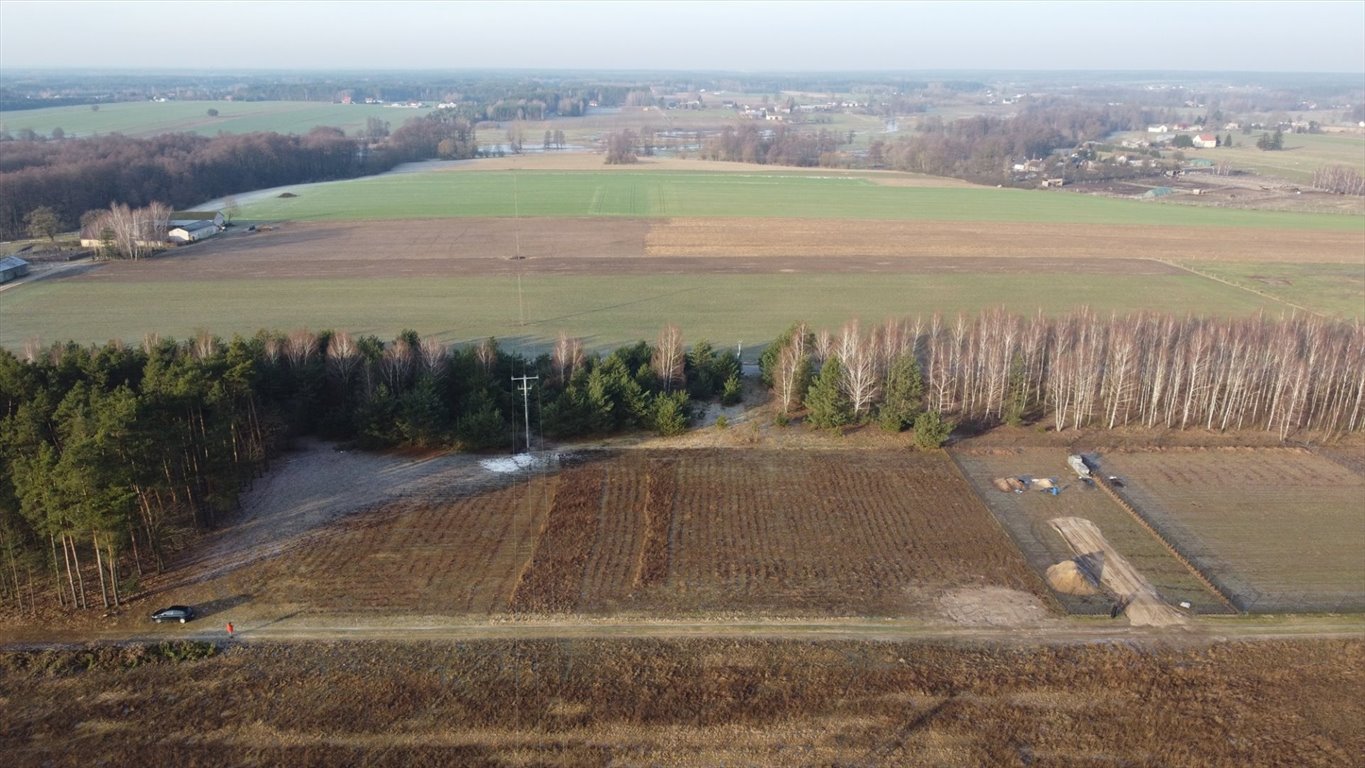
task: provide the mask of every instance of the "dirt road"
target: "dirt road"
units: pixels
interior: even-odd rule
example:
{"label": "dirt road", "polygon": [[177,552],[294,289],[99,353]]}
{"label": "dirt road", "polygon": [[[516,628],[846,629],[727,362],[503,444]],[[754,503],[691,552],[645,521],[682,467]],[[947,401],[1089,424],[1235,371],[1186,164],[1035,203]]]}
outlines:
{"label": "dirt road", "polygon": [[[317,616],[284,614],[277,618],[234,622],[233,642],[271,641],[306,642],[345,640],[441,641],[554,639],[707,638],[892,642],[915,641],[1024,646],[1114,643],[1171,646],[1195,645],[1232,640],[1365,638],[1365,617],[1333,615],[1230,617],[1189,617],[1179,626],[1134,626],[1105,618],[1049,618],[1029,626],[966,626],[945,622],[910,619],[840,618],[818,619],[662,619],[549,617],[541,618],[463,618],[389,615],[339,615]],[[0,629],[0,650],[105,643],[139,643],[181,639],[221,642],[229,640],[224,624],[206,619],[185,625],[147,626],[134,629],[81,631],[17,629]]]}

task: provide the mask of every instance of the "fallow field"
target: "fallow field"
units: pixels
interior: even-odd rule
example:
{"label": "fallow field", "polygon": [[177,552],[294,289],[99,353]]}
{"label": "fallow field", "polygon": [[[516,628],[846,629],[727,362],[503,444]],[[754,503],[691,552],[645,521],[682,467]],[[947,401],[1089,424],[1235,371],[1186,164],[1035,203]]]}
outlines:
{"label": "fallow field", "polygon": [[1365,610],[1365,477],[1341,464],[1300,448],[1266,449],[1211,449],[1129,450],[1114,452],[1103,457],[1105,471],[1121,476],[1125,484],[1121,491],[1145,517],[1231,597],[1239,609],[1252,612]]}
{"label": "fallow field", "polygon": [[1271,641],[1137,647],[1125,643],[1011,648],[900,642],[877,643],[740,640],[620,640],[413,642],[234,643],[212,657],[176,663],[141,647],[0,653],[0,748],[12,766],[149,765],[173,761],[184,765],[472,765],[637,766],[1019,765],[1342,766],[1356,764],[1365,747],[1360,724],[1365,687],[1365,643],[1355,640]]}

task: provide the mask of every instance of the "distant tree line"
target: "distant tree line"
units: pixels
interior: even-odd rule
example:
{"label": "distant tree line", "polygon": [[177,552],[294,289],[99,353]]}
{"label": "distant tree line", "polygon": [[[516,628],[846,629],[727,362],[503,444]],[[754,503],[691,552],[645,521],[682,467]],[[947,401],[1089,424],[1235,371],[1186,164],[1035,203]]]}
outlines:
{"label": "distant tree line", "polygon": [[111,203],[140,208],[159,200],[175,207],[191,206],[205,200],[272,186],[355,177],[386,170],[399,163],[437,157],[460,158],[474,157],[478,150],[472,125],[465,119],[437,113],[408,121],[377,145],[350,138],[337,129],[318,128],[303,136],[260,133],[206,137],[193,134],[166,134],[144,140],[115,135],[56,141],[0,141],[0,238],[23,237],[26,217],[36,209],[47,208],[56,216],[62,229],[74,229],[87,211],[109,208]]}
{"label": "distant tree line", "polygon": [[338,332],[261,333],[224,341],[205,332],[183,342],[148,337],[141,346],[28,345],[22,357],[0,349],[0,598],[28,611],[43,605],[77,608],[118,605],[147,569],[160,569],[190,532],[219,524],[242,490],[295,435],[312,434],[368,448],[402,446],[523,449],[523,402],[512,390],[511,376],[539,376],[531,402],[532,431],[560,439],[643,428],[674,435],[686,428],[693,399],[738,400],[740,367],[736,356],[701,341],[685,350],[680,330],[670,326],[655,347],[641,341],[603,356],[584,352],[583,341],[561,335],[552,352],[533,359],[502,350],[494,339],[455,349],[407,330],[390,342]]}
{"label": "distant tree line", "polygon": [[804,408],[813,424],[828,427],[878,417],[888,429],[904,429],[925,413],[934,413],[938,425],[949,417],[981,427],[1048,420],[1056,430],[1132,426],[1167,429],[1266,430],[1284,439],[1300,432],[1332,437],[1365,429],[1365,326],[1307,316],[1275,321],[1261,316],[1238,319],[1184,317],[1147,313],[1106,318],[1084,309],[1054,319],[1038,314],[1027,318],[996,309],[971,317],[892,320],[865,330],[854,320],[836,334],[795,326],[766,348],[761,363],[765,383],[771,386],[783,417]]}
{"label": "distant tree line", "polygon": [[754,125],[726,126],[719,134],[706,142],[701,153],[702,159],[805,167],[828,166],[837,164],[834,154],[842,142],[840,136],[826,129],[815,131],[791,129],[784,125],[778,124],[771,128]]}
{"label": "distant tree line", "polygon": [[1341,165],[1329,165],[1320,168],[1313,174],[1312,185],[1319,189],[1337,194],[1361,196],[1365,194],[1365,178],[1356,170],[1350,167]]}

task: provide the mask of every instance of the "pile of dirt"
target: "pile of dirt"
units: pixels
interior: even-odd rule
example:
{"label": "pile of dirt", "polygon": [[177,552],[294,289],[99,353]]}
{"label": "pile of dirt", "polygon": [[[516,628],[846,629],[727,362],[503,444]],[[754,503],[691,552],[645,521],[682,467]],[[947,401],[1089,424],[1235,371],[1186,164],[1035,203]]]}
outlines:
{"label": "pile of dirt", "polygon": [[1059,593],[1063,594],[1083,596],[1090,596],[1098,594],[1099,590],[1094,576],[1074,559],[1070,559],[1053,565],[1046,570],[1046,578],[1050,587]]}
{"label": "pile of dirt", "polygon": [[997,489],[1003,492],[1022,492],[1028,487],[1020,478],[1014,477],[1003,477],[1001,478],[995,478],[992,482]]}

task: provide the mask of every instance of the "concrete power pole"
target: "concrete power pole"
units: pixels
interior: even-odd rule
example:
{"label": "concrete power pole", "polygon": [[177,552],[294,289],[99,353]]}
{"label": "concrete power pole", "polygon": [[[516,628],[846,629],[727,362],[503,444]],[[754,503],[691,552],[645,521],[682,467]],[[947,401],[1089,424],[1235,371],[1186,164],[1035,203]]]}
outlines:
{"label": "concrete power pole", "polygon": [[538,376],[524,376],[518,377],[511,377],[511,382],[521,382],[520,390],[523,396],[525,427],[526,449],[528,453],[531,451],[531,444],[529,424],[529,400],[530,382],[538,380]]}

